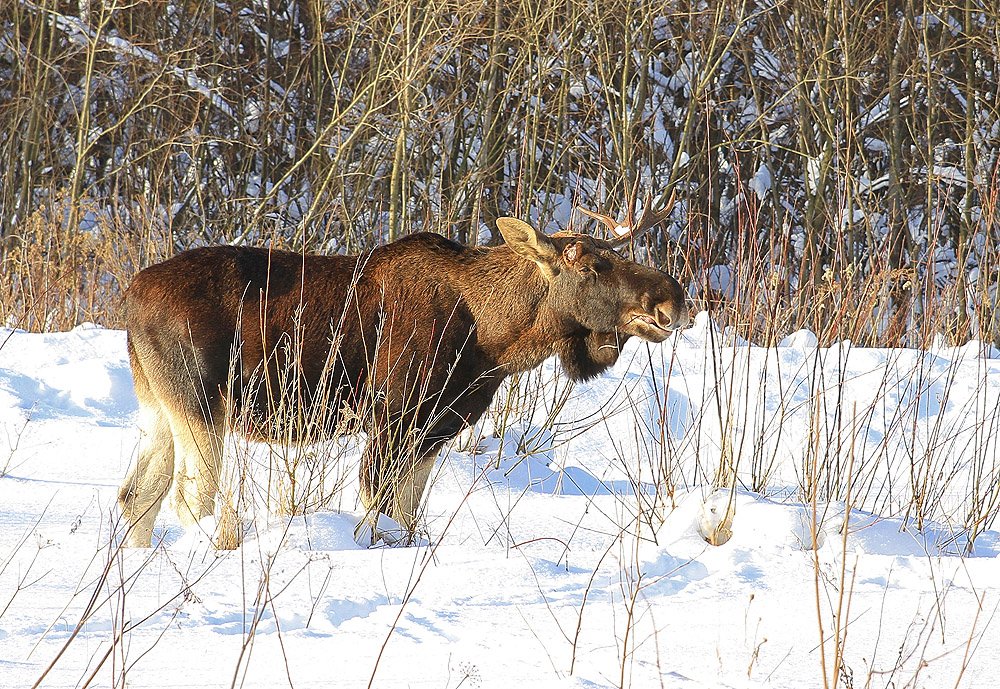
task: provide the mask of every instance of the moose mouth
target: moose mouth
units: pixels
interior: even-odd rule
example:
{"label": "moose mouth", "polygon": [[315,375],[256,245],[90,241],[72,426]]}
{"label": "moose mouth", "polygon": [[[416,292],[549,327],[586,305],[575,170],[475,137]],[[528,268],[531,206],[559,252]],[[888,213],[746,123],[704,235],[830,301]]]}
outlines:
{"label": "moose mouth", "polygon": [[654,317],[650,315],[642,313],[631,313],[630,324],[636,332],[636,335],[650,341],[657,342],[661,342],[671,335],[673,328],[664,327],[660,325]]}

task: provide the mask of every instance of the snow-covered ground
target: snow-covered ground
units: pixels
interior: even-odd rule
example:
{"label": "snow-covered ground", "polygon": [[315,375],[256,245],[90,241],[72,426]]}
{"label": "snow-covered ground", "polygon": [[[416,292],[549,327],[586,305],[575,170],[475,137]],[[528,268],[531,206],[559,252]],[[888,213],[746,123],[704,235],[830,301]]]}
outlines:
{"label": "snow-covered ground", "polygon": [[[810,333],[798,333],[771,350],[722,337],[703,314],[691,329],[661,346],[632,342],[613,372],[568,392],[552,363],[525,379],[507,414],[493,413],[442,456],[427,503],[426,540],[416,547],[363,548],[355,542],[357,438],[333,441],[297,455],[231,440],[229,456],[251,460],[258,476],[290,457],[327,470],[326,484],[342,483],[325,507],[294,518],[263,512],[257,500],[241,509],[248,531],[241,549],[217,553],[198,529],[183,531],[169,508],[160,515],[153,550],[123,550],[116,535],[115,491],[136,453],[135,403],[122,333],[88,326],[44,336],[0,329],[0,687],[60,686],[201,687],[815,687],[832,686],[839,656],[841,686],[995,687],[1000,645],[1000,533],[990,530],[997,511],[1000,360],[978,345],[927,352],[816,347]],[[251,499],[263,492],[258,482],[244,491]]]}

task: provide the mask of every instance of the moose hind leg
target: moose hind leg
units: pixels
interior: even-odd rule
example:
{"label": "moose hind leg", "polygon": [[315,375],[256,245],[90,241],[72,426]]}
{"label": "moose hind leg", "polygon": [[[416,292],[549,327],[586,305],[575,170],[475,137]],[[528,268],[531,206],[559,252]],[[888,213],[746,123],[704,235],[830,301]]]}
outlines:
{"label": "moose hind leg", "polygon": [[143,419],[140,430],[141,434],[138,458],[130,470],[119,491],[118,500],[124,518],[129,525],[125,542],[125,546],[145,548],[151,545],[153,526],[164,498],[170,487],[175,462],[172,432],[167,418],[157,403],[142,403],[140,412]]}
{"label": "moose hind leg", "polygon": [[184,526],[191,526],[203,518],[213,514],[216,495],[218,491],[222,467],[223,426],[219,415],[208,412],[186,414],[170,413],[170,424],[176,449],[177,459],[174,469],[174,503],[179,519]]}

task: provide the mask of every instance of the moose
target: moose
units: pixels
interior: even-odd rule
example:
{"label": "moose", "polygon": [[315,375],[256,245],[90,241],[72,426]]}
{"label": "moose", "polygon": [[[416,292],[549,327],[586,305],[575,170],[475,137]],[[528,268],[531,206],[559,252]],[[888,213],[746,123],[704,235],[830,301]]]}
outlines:
{"label": "moose", "polygon": [[674,198],[656,213],[649,193],[640,218],[635,218],[636,188],[628,199],[624,223],[596,212],[584,211],[611,229],[610,241],[563,230],[549,236],[518,219],[502,216],[495,221],[505,243],[491,247],[469,247],[433,233],[412,234],[359,255],[314,255],[263,248],[214,246],[191,249],[139,272],[126,290],[124,311],[128,353],[140,410],[141,439],[138,456],[119,491],[119,505],[128,527],[125,544],[149,548],[160,504],[173,486],[173,504],[186,527],[213,513],[222,469],[222,440],[227,428],[252,439],[274,442],[300,442],[287,418],[288,388],[293,388],[293,405],[305,411],[323,405],[321,417],[332,430],[343,415],[354,413],[367,437],[360,466],[360,498],[369,515],[387,514],[412,534],[429,475],[442,446],[483,415],[505,377],[534,368],[555,354],[571,379],[581,381],[597,376],[615,363],[625,342],[633,336],[657,344],[689,322],[684,289],[667,273],[635,262],[617,251],[665,219]]}

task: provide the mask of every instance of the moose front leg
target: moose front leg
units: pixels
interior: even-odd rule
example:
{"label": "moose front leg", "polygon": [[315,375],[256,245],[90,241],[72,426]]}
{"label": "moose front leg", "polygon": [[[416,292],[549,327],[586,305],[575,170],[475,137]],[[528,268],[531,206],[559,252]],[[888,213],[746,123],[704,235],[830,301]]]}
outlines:
{"label": "moose front leg", "polygon": [[378,514],[385,514],[392,518],[411,536],[415,530],[421,501],[438,454],[444,441],[418,442],[412,438],[412,432],[381,428],[370,433],[368,443],[363,454],[360,471],[360,498],[372,525],[377,526]]}
{"label": "moose front leg", "polygon": [[411,534],[415,532],[422,499],[428,485],[430,476],[435,464],[440,448],[436,447],[415,458],[409,470],[405,472],[394,486],[393,496],[392,517],[404,527]]}

